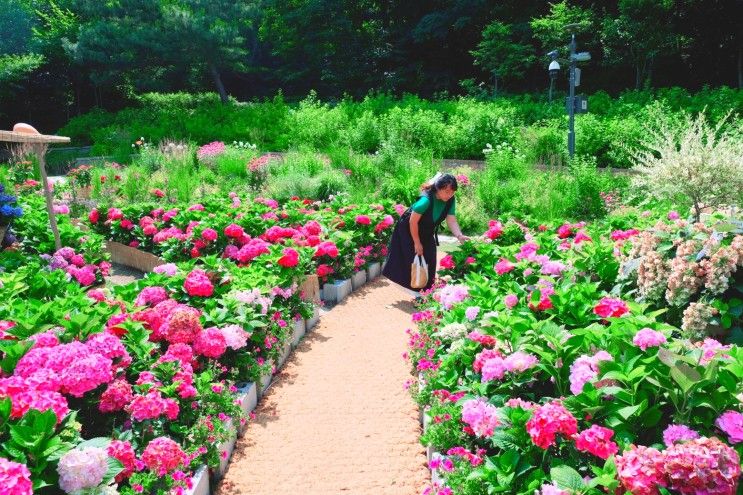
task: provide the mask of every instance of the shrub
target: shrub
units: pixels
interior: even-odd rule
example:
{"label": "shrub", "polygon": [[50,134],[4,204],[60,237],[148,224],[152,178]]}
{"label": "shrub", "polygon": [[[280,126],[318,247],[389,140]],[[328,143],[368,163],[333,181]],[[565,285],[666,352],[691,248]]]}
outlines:
{"label": "shrub", "polygon": [[687,115],[681,128],[665,121],[658,129],[648,128],[641,148],[634,153],[638,173],[633,180],[633,185],[646,190],[653,196],[670,199],[693,208],[693,214],[698,221],[704,208],[741,202],[743,189],[743,123],[739,120],[728,128],[722,128],[730,114],[713,127],[702,113],[695,117]]}

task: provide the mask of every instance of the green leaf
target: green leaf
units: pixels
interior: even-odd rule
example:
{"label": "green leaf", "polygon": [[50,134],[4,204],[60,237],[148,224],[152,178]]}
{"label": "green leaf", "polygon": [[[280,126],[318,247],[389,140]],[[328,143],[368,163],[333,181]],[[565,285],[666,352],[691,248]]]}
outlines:
{"label": "green leaf", "polygon": [[585,487],[585,483],[581,475],[577,471],[570,467],[565,465],[554,467],[550,470],[550,476],[553,482],[558,488],[575,492],[582,491]]}
{"label": "green leaf", "polygon": [[681,388],[684,393],[688,393],[701,379],[701,375],[694,369],[682,363],[670,368],[670,372],[671,376]]}
{"label": "green leaf", "polygon": [[637,413],[643,407],[643,403],[638,405],[624,407],[616,411],[622,418],[626,420]]}

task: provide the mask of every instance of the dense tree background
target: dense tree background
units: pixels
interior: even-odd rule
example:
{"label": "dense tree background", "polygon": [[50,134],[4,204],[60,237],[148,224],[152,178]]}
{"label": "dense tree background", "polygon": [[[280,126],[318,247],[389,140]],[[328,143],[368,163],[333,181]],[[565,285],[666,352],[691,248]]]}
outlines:
{"label": "dense tree background", "polygon": [[[44,129],[56,129],[70,117],[98,106],[112,111],[130,103],[132,95],[148,91],[209,91],[243,100],[272,96],[281,90],[287,99],[301,98],[314,89],[321,98],[362,97],[371,92],[414,93],[427,98],[471,93],[488,98],[503,94],[544,92],[548,86],[546,53],[555,48],[565,55],[569,35],[563,26],[574,23],[580,50],[591,51],[593,58],[583,72],[582,91],[604,90],[614,94],[633,88],[680,86],[694,91],[705,85],[743,87],[743,0],[574,0],[551,3],[536,0],[109,0],[0,0],[0,122],[32,121]],[[566,85],[564,72],[557,89]]]}

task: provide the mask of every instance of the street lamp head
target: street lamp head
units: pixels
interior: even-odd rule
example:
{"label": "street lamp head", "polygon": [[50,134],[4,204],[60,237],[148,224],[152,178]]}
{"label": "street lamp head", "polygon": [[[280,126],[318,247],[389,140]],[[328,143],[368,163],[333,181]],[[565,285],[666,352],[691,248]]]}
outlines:
{"label": "street lamp head", "polygon": [[554,71],[556,72],[560,70],[560,64],[555,60],[553,60],[549,65],[548,69],[550,72]]}
{"label": "street lamp head", "polygon": [[558,51],[556,50],[554,50],[547,53],[547,54],[553,61],[557,59],[558,55]]}
{"label": "street lamp head", "polygon": [[585,62],[591,60],[591,56],[589,52],[578,52],[571,56],[572,59],[577,62]]}

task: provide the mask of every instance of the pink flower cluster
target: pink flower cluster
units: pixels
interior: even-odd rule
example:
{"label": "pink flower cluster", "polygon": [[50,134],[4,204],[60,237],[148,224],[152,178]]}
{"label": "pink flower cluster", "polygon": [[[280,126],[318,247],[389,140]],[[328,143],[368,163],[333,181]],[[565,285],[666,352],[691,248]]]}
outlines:
{"label": "pink flower cluster", "polygon": [[643,328],[637,332],[633,338],[633,344],[639,347],[643,351],[647,350],[650,347],[657,347],[665,343],[667,339],[663,333],[647,328]]}
{"label": "pink flower cluster", "polygon": [[434,298],[440,302],[445,309],[449,310],[454,305],[466,299],[469,294],[468,287],[464,285],[447,285],[434,295]]}
{"label": "pink flower cluster", "polygon": [[287,268],[291,268],[297,266],[299,262],[299,253],[295,249],[289,248],[285,248],[282,252],[282,257],[278,259],[278,264],[283,267]]}
{"label": "pink flower cluster", "polygon": [[482,398],[468,400],[462,404],[462,421],[470,427],[476,436],[481,437],[488,437],[493,435],[494,429],[498,426],[499,422],[497,418],[497,408]]}
{"label": "pink flower cluster", "polygon": [[583,390],[584,385],[589,382],[593,382],[598,376],[600,361],[609,361],[613,360],[612,356],[605,351],[598,351],[595,355],[591,356],[583,355],[576,359],[570,368],[570,374],[569,379],[571,384],[570,388],[572,393],[576,395],[580,394]]}
{"label": "pink flower cluster", "polygon": [[66,453],[60,458],[57,470],[59,474],[59,487],[69,494],[75,493],[87,488],[94,488],[101,484],[108,469],[108,455],[105,449],[94,447],[88,447],[81,449],[73,449]]}
{"label": "pink flower cluster", "polygon": [[142,290],[135,300],[135,305],[140,306],[153,306],[169,298],[167,291],[163,287],[157,286],[152,286],[143,288]]}
{"label": "pink flower cluster", "polygon": [[145,449],[142,455],[142,460],[149,470],[153,472],[159,476],[163,476],[187,464],[188,458],[186,454],[178,443],[167,437],[159,437],[152,440]]}
{"label": "pink flower cluster", "polygon": [[143,395],[135,395],[131,402],[125,407],[134,421],[144,421],[150,419],[156,419],[163,415],[171,421],[177,420],[180,410],[177,400],[163,397],[159,390],[151,390]]}
{"label": "pink flower cluster", "polygon": [[213,294],[214,288],[205,271],[198,269],[193,269],[187,276],[184,282],[184,288],[189,295],[193,297],[199,296],[202,297],[209,297]]}
{"label": "pink flower cluster", "polygon": [[700,359],[700,364],[704,365],[707,364],[717,357],[724,359],[728,359],[731,357],[727,353],[732,347],[732,345],[723,345],[717,340],[711,338],[707,338],[701,343],[696,344],[702,348],[702,355]]}
{"label": "pink flower cluster", "polygon": [[629,309],[626,303],[620,299],[607,297],[603,297],[594,308],[594,313],[602,318],[619,317],[629,312]]}
{"label": "pink flower cluster", "polygon": [[577,433],[577,421],[569,411],[560,403],[556,401],[541,406],[535,410],[532,416],[526,423],[526,429],[535,445],[543,449],[546,449],[555,444],[556,436],[559,433],[569,438]]}
{"label": "pink flower cluster", "polygon": [[197,158],[201,160],[213,158],[225,152],[226,147],[224,143],[219,141],[215,141],[201,146],[197,151]]}
{"label": "pink flower cluster", "polygon": [[227,350],[227,343],[223,332],[218,327],[211,327],[204,330],[197,335],[193,345],[193,349],[195,353],[206,357],[215,359],[220,357]]}
{"label": "pink flower cluster", "polygon": [[670,424],[663,432],[663,440],[665,445],[670,448],[672,446],[676,443],[695,439],[701,437],[698,433],[685,425]]}
{"label": "pink flower cluster", "polygon": [[135,472],[137,462],[136,455],[132,446],[129,441],[112,440],[107,449],[108,456],[118,460],[123,466],[124,470],[116,476],[116,481],[120,483],[131,476]]}
{"label": "pink flower cluster", "polygon": [[604,460],[615,454],[618,450],[617,444],[611,440],[614,434],[613,430],[603,427],[594,424],[588,429],[581,432],[575,436],[575,445],[578,450],[590,453]]}
{"label": "pink flower cluster", "polygon": [[730,443],[735,444],[743,442],[743,416],[740,412],[729,410],[725,412],[716,420],[715,425],[728,435],[728,439]]}
{"label": "pink flower cluster", "polygon": [[107,276],[111,265],[107,262],[101,262],[98,266],[86,262],[82,255],[78,254],[70,247],[63,247],[57,251],[50,257],[44,255],[48,260],[48,270],[54,270],[61,269],[65,271],[81,285],[85,286],[89,286],[95,283],[98,273],[103,277]]}
{"label": "pink flower cluster", "polygon": [[14,462],[0,456],[0,495],[33,495],[33,484],[30,477],[31,473],[25,464]]}
{"label": "pink flower cluster", "polygon": [[504,358],[499,353],[495,353],[491,356],[481,361],[482,371],[482,375],[481,379],[483,383],[493,380],[499,380],[503,378],[506,372],[517,373],[523,372],[537,365],[538,360],[534,355],[518,351]]}
{"label": "pink flower cluster", "polygon": [[656,449],[643,446],[632,446],[630,450],[615,458],[618,478],[624,487],[634,495],[658,495],[658,486],[667,486],[664,474],[664,455]]}
{"label": "pink flower cluster", "polygon": [[488,230],[484,234],[484,236],[491,240],[495,240],[499,238],[503,233],[504,229],[502,224],[498,221],[494,220],[490,220],[488,224]]}
{"label": "pink flower cluster", "polygon": [[664,471],[667,477],[669,487],[683,495],[735,495],[741,473],[740,460],[737,452],[716,438],[699,438],[675,445],[664,451]]}
{"label": "pink flower cluster", "polygon": [[446,269],[454,269],[456,265],[455,264],[453,257],[450,255],[446,255],[440,260],[439,265],[441,268]]}

